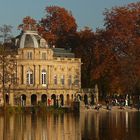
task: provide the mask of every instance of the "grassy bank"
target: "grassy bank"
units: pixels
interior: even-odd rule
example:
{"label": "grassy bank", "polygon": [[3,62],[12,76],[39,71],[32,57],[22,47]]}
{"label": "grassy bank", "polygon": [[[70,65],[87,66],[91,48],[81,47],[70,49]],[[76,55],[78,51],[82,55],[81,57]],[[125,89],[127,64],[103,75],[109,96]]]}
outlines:
{"label": "grassy bank", "polygon": [[43,114],[48,112],[57,113],[64,113],[73,111],[71,109],[71,108],[62,107],[58,107],[50,106],[49,107],[43,106],[39,106],[25,107],[18,106],[16,107],[7,106],[5,110],[3,107],[0,107],[0,113],[4,113],[5,112],[10,114],[17,113],[30,113],[28,114],[32,113],[36,113]]}

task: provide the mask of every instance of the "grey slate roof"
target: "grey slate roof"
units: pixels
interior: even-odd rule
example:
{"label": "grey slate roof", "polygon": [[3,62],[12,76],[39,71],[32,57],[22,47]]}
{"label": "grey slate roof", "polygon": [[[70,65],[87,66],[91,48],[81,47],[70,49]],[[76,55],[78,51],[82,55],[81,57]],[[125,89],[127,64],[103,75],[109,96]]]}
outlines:
{"label": "grey slate roof", "polygon": [[52,48],[52,49],[54,53],[54,57],[63,57],[74,58],[75,57],[74,53],[72,53],[70,49],[58,48]]}

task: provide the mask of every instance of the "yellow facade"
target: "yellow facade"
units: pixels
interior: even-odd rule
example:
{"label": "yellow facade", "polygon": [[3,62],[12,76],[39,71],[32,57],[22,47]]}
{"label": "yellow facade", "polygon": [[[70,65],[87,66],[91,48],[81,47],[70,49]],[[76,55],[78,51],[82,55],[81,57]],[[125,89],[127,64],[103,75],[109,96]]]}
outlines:
{"label": "yellow facade", "polygon": [[[74,100],[76,94],[79,90],[81,87],[81,59],[73,57],[75,55],[68,50],[67,50],[60,48],[49,47],[45,40],[38,35],[37,32],[30,31],[26,31],[17,39],[16,44],[19,48],[18,47],[17,62],[17,82],[18,84],[10,89],[9,98],[9,104],[12,105],[17,105],[30,106],[35,104],[44,103],[47,105],[52,105],[57,103],[57,104],[61,105],[66,106],[70,105],[71,101]],[[50,100],[50,103],[48,103],[48,100]]]}

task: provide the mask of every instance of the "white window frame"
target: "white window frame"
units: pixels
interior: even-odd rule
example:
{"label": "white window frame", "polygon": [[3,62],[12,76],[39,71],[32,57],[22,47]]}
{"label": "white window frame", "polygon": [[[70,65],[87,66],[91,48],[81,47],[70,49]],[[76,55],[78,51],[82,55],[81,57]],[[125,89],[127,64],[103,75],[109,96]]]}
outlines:
{"label": "white window frame", "polygon": [[42,70],[41,77],[41,81],[43,86],[46,86],[47,82],[47,74],[45,70]]}
{"label": "white window frame", "polygon": [[34,82],[33,72],[34,71],[31,70],[27,71],[27,83],[28,85],[32,85]]}

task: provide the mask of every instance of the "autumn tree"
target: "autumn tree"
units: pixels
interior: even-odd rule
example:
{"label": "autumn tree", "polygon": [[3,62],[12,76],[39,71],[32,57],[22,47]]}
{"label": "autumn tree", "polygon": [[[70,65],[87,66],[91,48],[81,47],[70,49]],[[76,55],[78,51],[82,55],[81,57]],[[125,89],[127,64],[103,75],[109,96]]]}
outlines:
{"label": "autumn tree", "polygon": [[71,46],[70,47],[74,45],[76,40],[75,39],[77,27],[76,21],[75,20],[71,13],[64,8],[56,6],[49,6],[48,8],[47,6],[45,10],[46,12],[45,18],[42,18],[40,22],[39,28],[39,33],[51,44],[53,44],[57,46],[58,47],[63,47],[63,48],[67,47]]}
{"label": "autumn tree", "polygon": [[[140,87],[139,83],[140,79],[140,75],[139,71],[140,67],[140,46],[139,48],[140,40],[140,36],[139,32],[140,30],[139,26],[140,16],[140,5],[139,1],[138,3],[132,3],[128,5],[120,7],[114,7],[111,9],[106,9],[104,13],[105,17],[105,28],[103,32],[99,34],[98,43],[96,47],[96,54],[98,54],[100,59],[103,57],[104,58],[94,72],[94,76],[98,79],[100,79],[102,75],[103,76],[107,75],[108,79],[109,87],[111,92],[119,91],[120,89],[121,93],[137,94],[136,93],[136,88],[137,90],[139,86]],[[98,51],[102,49],[102,53]]]}
{"label": "autumn tree", "polygon": [[92,87],[93,85],[92,86],[92,81],[91,72],[95,64],[94,59],[94,51],[95,39],[95,35],[93,31],[89,27],[85,27],[84,29],[78,32],[78,36],[77,41],[78,39],[78,44],[75,48],[74,50],[76,57],[77,57],[81,58],[82,64],[82,71],[81,69],[82,77],[82,87]]}
{"label": "autumn tree", "polygon": [[[114,73],[112,69],[110,69],[110,66],[112,67],[116,65],[111,62],[114,62],[116,58],[113,53],[113,52],[110,51],[108,36],[104,30],[100,30],[96,31],[96,33],[92,31],[93,30],[88,27],[85,27],[84,29],[79,32],[78,31],[79,39],[78,37],[79,42],[77,47],[74,49],[76,56],[77,57],[81,58],[82,64],[82,68],[81,72],[82,76],[82,87],[87,88],[91,87],[90,88],[94,87],[95,84],[98,84],[100,92],[104,97],[109,90],[110,86],[109,82],[108,82],[112,72],[112,76],[113,74]],[[110,74],[109,75],[109,70],[110,70]],[[110,63],[107,62],[111,61],[110,62]]]}
{"label": "autumn tree", "polygon": [[30,17],[31,16],[27,16],[23,18],[22,24],[19,25],[18,28],[19,29],[23,31],[29,30],[36,31],[37,29],[37,24],[36,20]]}
{"label": "autumn tree", "polygon": [[104,13],[105,18],[104,21],[104,29],[99,29],[94,32],[89,28],[86,28],[78,32],[77,31],[77,25],[75,20],[72,14],[64,8],[56,6],[52,6],[46,7],[45,11],[46,13],[45,17],[41,19],[39,23],[30,17],[24,17],[23,22],[19,27],[23,30],[38,30],[40,35],[46,39],[50,45],[56,45],[56,47],[60,47],[67,48],[71,47],[74,51],[76,53],[76,57],[82,58],[82,83],[83,87],[93,87],[93,83],[98,83],[102,95],[106,95],[108,93],[112,93],[116,92],[123,93],[130,93],[128,94],[138,93],[140,90],[140,46],[139,48],[140,40],[140,2],[136,3],[132,3],[124,6],[118,7],[114,7],[111,9],[106,9]]}

